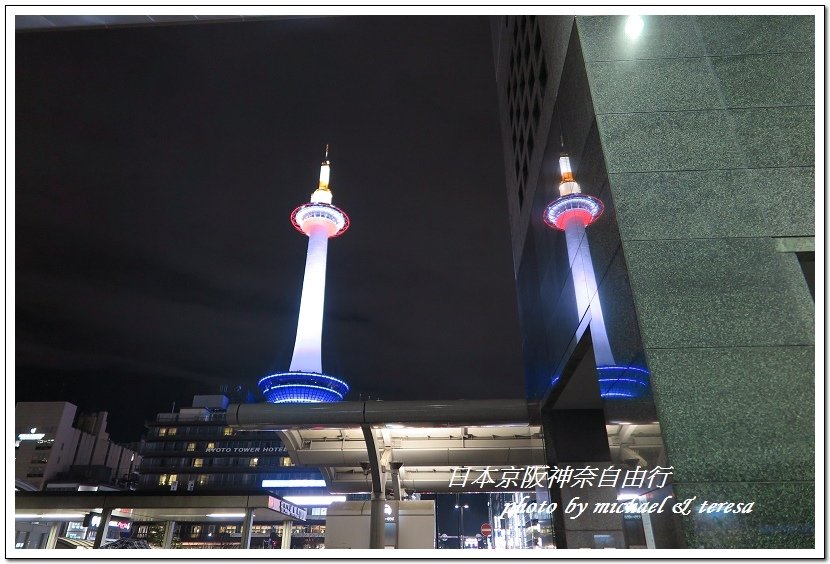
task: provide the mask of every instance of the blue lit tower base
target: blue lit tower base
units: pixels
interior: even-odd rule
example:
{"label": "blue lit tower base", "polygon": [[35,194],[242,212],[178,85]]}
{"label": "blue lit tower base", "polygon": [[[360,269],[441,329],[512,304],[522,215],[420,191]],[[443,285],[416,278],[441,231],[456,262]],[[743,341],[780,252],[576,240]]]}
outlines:
{"label": "blue lit tower base", "polygon": [[267,402],[274,403],[309,403],[342,401],[349,390],[349,386],[342,380],[323,374],[307,372],[284,372],[270,375],[263,378],[257,383]]}

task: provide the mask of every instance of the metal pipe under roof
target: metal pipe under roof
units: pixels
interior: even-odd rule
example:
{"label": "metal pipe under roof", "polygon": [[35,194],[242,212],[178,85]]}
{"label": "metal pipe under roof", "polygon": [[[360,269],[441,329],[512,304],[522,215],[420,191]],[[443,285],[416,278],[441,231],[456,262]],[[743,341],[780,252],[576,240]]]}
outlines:
{"label": "metal pipe under roof", "polygon": [[230,404],[226,414],[226,421],[229,426],[240,427],[250,430],[275,430],[319,428],[345,428],[369,425],[397,424],[416,427],[450,427],[500,424],[504,425],[535,423],[538,419],[538,404],[524,399],[499,399],[495,400],[464,400],[366,401],[347,401],[328,403],[298,404],[274,404],[268,403],[246,404]]}

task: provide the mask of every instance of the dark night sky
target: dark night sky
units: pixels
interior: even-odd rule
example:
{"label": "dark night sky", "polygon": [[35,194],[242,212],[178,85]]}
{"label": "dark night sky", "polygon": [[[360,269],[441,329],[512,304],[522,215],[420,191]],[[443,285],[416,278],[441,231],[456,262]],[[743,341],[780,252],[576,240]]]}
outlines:
{"label": "dark night sky", "polygon": [[489,25],[487,18],[405,16],[320,18],[179,26],[17,33],[15,45],[15,233],[16,401],[72,401],[83,409],[110,411],[110,431],[117,440],[138,440],[146,418],[189,402],[193,393],[215,393],[221,383],[254,387],[261,375],[288,368],[293,345],[307,240],[292,229],[288,216],[314,190],[325,143],[331,144],[333,202],[351,215],[352,228],[329,244],[323,369],[350,382],[353,400],[361,393],[388,400],[522,397],[524,393]]}

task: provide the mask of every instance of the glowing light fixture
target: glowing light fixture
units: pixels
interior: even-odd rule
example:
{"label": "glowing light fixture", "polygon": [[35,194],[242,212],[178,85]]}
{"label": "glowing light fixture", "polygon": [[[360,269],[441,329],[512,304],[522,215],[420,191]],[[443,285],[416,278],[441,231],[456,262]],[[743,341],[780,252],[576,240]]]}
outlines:
{"label": "glowing light fixture", "polygon": [[266,479],[261,482],[262,487],[325,487],[326,484],[325,480],[319,479]]}
{"label": "glowing light fixture", "polygon": [[37,428],[32,428],[29,433],[22,433],[18,435],[18,440],[22,441],[27,440],[40,440],[45,437],[45,433],[36,433]]}
{"label": "glowing light fixture", "polygon": [[211,514],[207,514],[206,517],[217,518],[240,518],[244,517],[245,513],[213,513]]}
{"label": "glowing light fixture", "polygon": [[334,502],[341,502],[346,501],[346,495],[331,495],[329,496],[284,496],[285,500],[296,505],[303,506],[327,506]]}
{"label": "glowing light fixture", "polygon": [[628,17],[625,26],[625,32],[628,37],[633,40],[639,37],[644,27],[644,22],[642,18],[638,15],[632,15]]}
{"label": "glowing light fixture", "polygon": [[82,519],[85,515],[82,513],[55,513],[51,514],[16,514],[15,519],[33,519],[52,520],[75,519]]}

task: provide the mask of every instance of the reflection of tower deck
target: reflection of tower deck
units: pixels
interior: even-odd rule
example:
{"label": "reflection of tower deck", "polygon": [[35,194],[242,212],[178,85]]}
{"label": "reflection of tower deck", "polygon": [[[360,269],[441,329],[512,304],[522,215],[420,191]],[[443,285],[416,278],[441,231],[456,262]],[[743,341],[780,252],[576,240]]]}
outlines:
{"label": "reflection of tower deck", "polygon": [[561,181],[559,187],[560,197],[549,204],[545,210],[543,220],[549,226],[565,233],[579,316],[590,315],[591,331],[601,396],[605,398],[632,398],[641,396],[646,392],[648,372],[641,368],[616,365],[606,331],[600,299],[597,293],[597,284],[588,242],[585,236],[586,228],[595,222],[603,212],[604,208],[602,201],[591,195],[582,194],[579,184],[575,182],[568,156],[561,156],[560,161]]}
{"label": "reflection of tower deck", "polygon": [[560,197],[549,204],[544,212],[544,221],[551,227],[564,231],[578,231],[580,225],[584,234],[584,228],[590,225],[602,214],[604,207],[602,201],[593,196],[582,194],[579,185],[575,182],[568,157],[563,155],[560,159],[560,170],[563,177],[559,187]]}
{"label": "reflection of tower deck", "polygon": [[319,184],[308,203],[297,207],[291,215],[291,222],[297,230],[309,237],[309,242],[294,351],[289,371],[266,376],[259,381],[259,387],[268,402],[277,403],[304,403],[338,401],[343,399],[349,388],[345,381],[322,373],[321,343],[324,302],[327,247],[328,239],[343,234],[349,228],[349,218],[343,211],[331,204],[332,194],[329,188],[330,164],[326,152],[326,160],[322,163]]}

